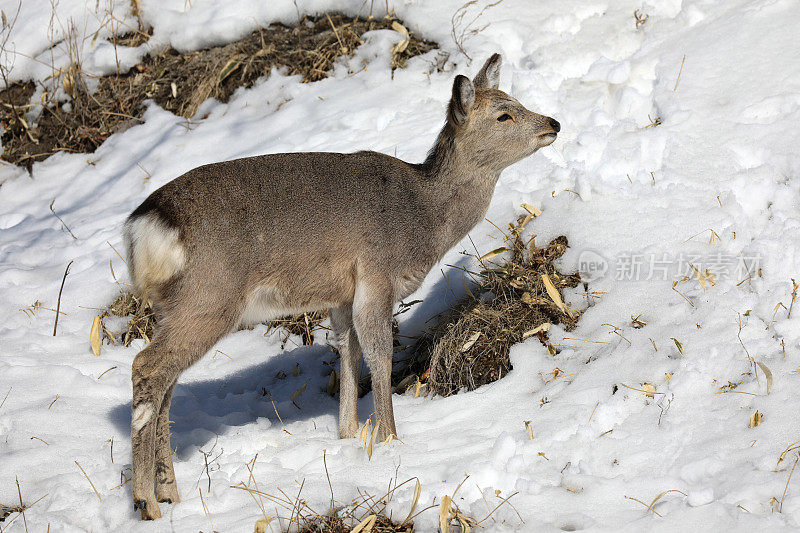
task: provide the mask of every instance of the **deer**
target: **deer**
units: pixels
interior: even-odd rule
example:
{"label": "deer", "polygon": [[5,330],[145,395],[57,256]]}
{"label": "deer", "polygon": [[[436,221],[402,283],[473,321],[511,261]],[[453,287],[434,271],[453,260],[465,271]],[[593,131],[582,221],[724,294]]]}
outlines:
{"label": "deer", "polygon": [[180,374],[207,353],[217,341],[240,326],[327,308],[340,360],[339,438],[353,438],[358,431],[358,363],[363,356],[369,369],[380,441],[397,434],[392,403],[391,375],[393,350],[392,323],[394,305],[417,290],[433,266],[484,218],[502,170],[554,142],[561,127],[557,120],[531,111],[499,88],[501,55],[493,54],[472,80],[460,74],[455,77],[444,126],[423,162],[415,165],[372,150],[349,153],[285,153],[256,156],[204,165],[183,174],[156,190],[127,217],[123,231],[131,279],[141,300],[152,302],[159,322],[151,342],[135,356],[132,365],[132,498],[143,519],[157,519],[161,515],[158,504],[180,502],[170,448],[169,411],[173,390]]}

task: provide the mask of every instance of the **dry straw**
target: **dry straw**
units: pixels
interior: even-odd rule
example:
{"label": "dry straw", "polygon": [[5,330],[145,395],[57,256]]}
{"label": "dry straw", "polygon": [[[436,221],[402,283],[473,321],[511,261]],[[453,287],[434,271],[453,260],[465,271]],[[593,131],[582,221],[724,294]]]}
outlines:
{"label": "dry straw", "polygon": [[[7,125],[2,136],[3,160],[30,168],[34,162],[42,160],[59,151],[74,152],[92,152],[114,133],[142,122],[144,100],[152,99],[163,108],[187,119],[195,118],[199,106],[210,97],[226,103],[238,87],[249,87],[274,68],[285,68],[288,75],[300,75],[305,83],[327,78],[338,57],[351,54],[362,42],[362,35],[370,30],[393,29],[404,37],[393,51],[392,68],[403,68],[408,59],[434,49],[436,44],[417,38],[393,17],[367,18],[325,13],[321,15],[301,17],[297,25],[292,27],[277,23],[258,29],[242,39],[225,45],[184,53],[160,45],[158,55],[147,57],[130,71],[101,77],[85,72],[81,66],[77,33],[73,31],[64,42],[53,42],[53,47],[67,47],[73,62],[68,68],[55,71],[49,83],[59,83],[70,97],[68,111],[54,99],[55,90],[45,88],[40,115],[35,119],[26,116],[33,105],[30,100],[37,88],[33,82],[12,84],[0,93],[0,121]],[[112,19],[126,34],[112,36],[113,47],[135,47],[152,38],[148,31],[129,26],[111,14]],[[87,77],[96,78],[97,90],[91,93],[84,82]]]}
{"label": "dry straw", "polygon": [[[467,287],[468,296],[449,311],[445,312],[431,332],[421,338],[415,346],[408,367],[395,373],[395,382],[410,384],[409,375],[418,376],[421,382],[427,378],[427,390],[443,396],[451,395],[464,388],[470,390],[503,377],[511,368],[509,353],[512,345],[534,336],[547,346],[552,355],[557,351],[549,341],[547,331],[552,324],[563,324],[567,330],[574,329],[579,315],[566,307],[560,292],[564,287],[576,287],[581,280],[578,274],[563,275],[552,263],[567,250],[567,238],[558,237],[545,247],[539,249],[532,239],[526,245],[521,236],[523,225],[533,217],[520,216],[516,224],[511,225],[506,245],[478,258],[482,267],[481,273],[473,274],[477,282],[477,290]],[[505,261],[497,262],[502,257],[508,257]]]}

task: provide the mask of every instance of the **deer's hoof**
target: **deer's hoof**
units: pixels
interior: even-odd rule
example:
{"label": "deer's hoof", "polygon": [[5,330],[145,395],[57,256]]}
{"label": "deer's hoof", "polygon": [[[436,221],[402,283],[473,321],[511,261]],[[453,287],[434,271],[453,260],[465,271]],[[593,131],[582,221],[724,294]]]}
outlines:
{"label": "deer's hoof", "polygon": [[155,502],[149,503],[145,500],[134,500],[134,511],[139,510],[141,514],[141,520],[152,520],[161,518],[160,510],[158,506]]}

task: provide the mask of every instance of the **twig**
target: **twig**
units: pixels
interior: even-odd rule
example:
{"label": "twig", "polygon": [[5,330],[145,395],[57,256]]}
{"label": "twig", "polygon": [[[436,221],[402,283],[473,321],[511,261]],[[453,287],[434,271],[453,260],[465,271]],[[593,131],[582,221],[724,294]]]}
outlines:
{"label": "twig", "polygon": [[510,495],[502,500],[485,518],[475,524],[479,525],[486,520],[500,507],[505,503],[507,503],[509,499],[518,494],[518,492],[515,492]]}
{"label": "twig", "polygon": [[[484,495],[483,493],[483,489],[476,483],[476,487],[478,488],[480,494],[486,505],[487,509],[490,513],[491,516],[491,508],[488,501]],[[492,517],[493,522],[497,523],[496,522],[496,520]]]}
{"label": "twig", "polygon": [[460,489],[461,487],[466,481],[469,477],[469,475],[465,475],[465,477],[459,484],[454,491],[451,497],[451,500],[455,498],[455,496]]}
{"label": "twig", "polygon": [[598,400],[595,405],[587,422],[587,423],[590,422],[596,410],[599,405],[599,400]]}
{"label": "twig", "polygon": [[211,517],[210,512],[204,500],[202,493],[202,489],[198,487],[198,492],[199,490],[202,505],[206,514],[209,519],[211,526],[211,530],[214,531],[213,521]]}
{"label": "twig", "polygon": [[338,42],[343,53],[347,53],[347,49],[342,42],[339,36],[339,34],[327,11],[326,10],[325,14],[333,30],[335,36]]}
{"label": "twig", "polygon": [[629,386],[623,383],[620,383],[620,385],[629,389],[645,393],[646,394],[658,394],[662,395],[667,394],[663,392],[649,391],[648,391]]}
{"label": "twig", "polygon": [[66,224],[62,218],[55,212],[53,207],[55,200],[54,198],[53,200],[49,206],[50,211],[52,212],[57,219],[61,222],[64,229],[71,235],[74,240],[78,240],[78,239]]}
{"label": "twig", "polygon": [[782,512],[782,507],[791,478],[797,464],[800,459],[800,454],[798,454],[788,477],[782,497],[779,506],[779,512]]}
{"label": "twig", "polygon": [[14,386],[10,387],[3,399],[1,403],[0,401],[0,408],[2,408],[10,393],[13,388],[13,387]]}
{"label": "twig", "polygon": [[272,393],[268,393],[274,410],[282,426],[284,432],[285,432],[290,435],[292,435],[287,429],[286,431],[285,425],[283,422],[277,409],[273,398],[271,394]]}
{"label": "twig", "polygon": [[103,502],[102,498],[89,477],[81,465],[75,460],[75,464],[79,467],[81,471],[86,478],[89,483],[100,501]]}
{"label": "twig", "polygon": [[685,60],[686,56],[684,53],[679,72],[673,91],[676,91],[681,75]]}
{"label": "twig", "polygon": [[449,282],[449,281],[444,272],[443,269],[440,269],[440,271],[447,284],[450,291],[454,298],[456,298],[456,296]]}
{"label": "twig", "polygon": [[117,368],[117,366],[112,366],[112,367],[106,370],[97,377],[98,380],[104,375],[110,371]]}
{"label": "twig", "polygon": [[563,337],[564,340],[575,340],[585,342],[603,344],[609,344],[612,342],[610,341],[599,341],[586,339],[571,337]]}
{"label": "twig", "polygon": [[732,390],[722,390],[714,393],[715,395],[718,394],[736,393],[741,394],[745,394],[753,396],[757,396],[757,394],[749,392],[744,391]]}
{"label": "twig", "polygon": [[504,239],[510,239],[510,237],[505,231],[492,221],[490,219],[486,218],[484,219],[488,222],[498,230],[503,235]]}
{"label": "twig", "polygon": [[127,263],[125,259],[117,250],[109,241],[106,241],[107,243],[115,252],[126,265],[127,265]]}
{"label": "twig", "polygon": [[330,513],[332,514],[334,510],[335,503],[334,502],[334,495],[331,481],[329,473],[327,466],[326,457],[326,450],[323,450],[323,461],[326,475],[329,486],[331,497]]}
{"label": "twig", "polygon": [[[301,503],[300,496],[304,487],[305,480],[304,478],[300,484],[297,496],[293,503],[292,511],[290,517],[290,524],[294,519],[296,509],[298,520],[298,526],[299,524],[299,520],[302,507],[301,508]],[[287,497],[288,500],[288,494]]]}
{"label": "twig", "polygon": [[464,24],[464,19],[470,7],[478,3],[478,0],[469,0],[455,11],[451,19],[451,35],[458,49],[469,61],[473,59],[468,55],[464,48],[464,41],[470,35],[474,35],[485,29],[489,24],[479,28],[472,28],[472,25],[489,9],[501,3],[504,0],[498,0],[492,3],[487,3],[469,23]]}
{"label": "twig", "polygon": [[655,514],[660,517],[662,516],[662,515],[650,507],[649,505],[642,501],[636,498],[625,495],[624,498],[637,502],[643,505],[653,512]]}
{"label": "twig", "polygon": [[61,284],[58,296],[56,311],[56,315],[54,325],[53,336],[56,336],[58,320],[59,316],[61,298],[65,280],[68,274],[71,265],[74,261],[70,261],[67,266],[64,273]]}
{"label": "twig", "polygon": [[[259,493],[259,488],[253,472],[257,458],[258,454],[256,453],[251,461],[246,464],[249,472],[248,482],[245,486],[249,489],[250,481],[254,484],[256,492]],[[250,495],[254,500],[261,510],[261,511],[265,519],[267,517],[264,504],[260,493],[257,500],[253,492],[248,491]]]}
{"label": "twig", "polygon": [[683,297],[686,302],[690,304],[691,307],[695,307],[695,306],[691,300],[682,293],[676,289],[674,285],[673,284],[672,290],[674,291]]}
{"label": "twig", "polygon": [[793,277],[791,279],[793,286],[793,290],[790,294],[792,298],[788,311],[786,319],[790,319],[793,307],[793,306],[797,298],[797,291],[799,287],[800,287]]}
{"label": "twig", "polygon": [[[751,365],[754,365],[754,360],[745,346],[741,338],[741,332],[743,328],[741,318],[741,314],[737,313],[738,316],[739,326],[737,334],[737,337],[741,345],[747,356],[748,360]],[[757,372],[756,377],[758,378]]]}
{"label": "twig", "polygon": [[22,515],[25,529],[26,533],[28,530],[27,521],[24,513],[26,508],[23,503],[20,485],[17,477],[15,475],[16,487],[17,485],[20,507],[20,512]]}
{"label": "twig", "polygon": [[[217,444],[219,435],[217,435],[211,449],[207,453],[200,448],[197,450],[203,455],[205,464],[204,469],[208,479],[208,487],[207,492],[210,493],[211,491],[211,482],[209,466],[208,457],[212,455],[215,448]],[[221,456],[222,450],[215,459],[212,459],[212,462],[217,460]],[[202,478],[202,471],[200,476]],[[199,477],[198,480],[199,483]]]}

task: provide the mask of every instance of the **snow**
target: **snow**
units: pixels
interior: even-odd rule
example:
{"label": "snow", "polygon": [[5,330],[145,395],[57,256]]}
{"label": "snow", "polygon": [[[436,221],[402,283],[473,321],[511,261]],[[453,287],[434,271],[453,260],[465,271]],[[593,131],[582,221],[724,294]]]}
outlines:
{"label": "snow", "polygon": [[[407,69],[390,74],[389,50],[398,37],[389,31],[373,32],[352,59],[341,60],[333,77],[310,85],[277,72],[224,104],[208,100],[198,112],[207,119],[188,122],[151,104],[142,124],[111,137],[93,154],[60,154],[34,165],[32,175],[9,165],[0,166],[0,503],[17,502],[16,478],[27,503],[43,497],[25,516],[32,531],[185,531],[210,529],[199,488],[218,531],[249,531],[261,513],[247,493],[229,487],[248,478],[247,463],[257,454],[254,473],[262,491],[301,494],[314,507],[325,508],[330,498],[323,452],[337,501],[349,502],[360,490],[383,495],[390,479],[420,478],[422,507],[449,494],[465,479],[454,500],[466,514],[482,519],[503,498],[518,493],[482,524],[488,531],[627,530],[792,530],[800,526],[800,478],[788,481],[797,451],[777,458],[799,435],[800,309],[789,315],[793,279],[800,280],[800,134],[800,65],[794,54],[800,9],[794,0],[636,2],[597,0],[506,1],[485,11],[475,27],[491,24],[462,43],[474,62],[459,53],[450,34],[451,18],[463,1],[406,1],[389,4],[414,33],[437,41],[452,55],[445,73],[432,68],[436,51],[409,61]],[[370,461],[356,439],[337,440],[337,402],[324,392],[333,355],[320,337],[317,346],[299,348],[261,327],[232,334],[180,378],[172,408],[175,467],[183,503],[160,506],[165,518],[153,523],[139,523],[119,474],[130,466],[130,365],[142,342],[126,347],[104,345],[100,357],[92,356],[87,338],[93,317],[116,296],[127,279],[119,234],[124,217],[156,188],[196,165],[248,155],[289,151],[373,149],[412,161],[421,161],[442,123],[454,73],[474,74],[491,52],[504,56],[501,86],[531,109],[558,118],[563,128],[556,143],[503,172],[487,217],[501,227],[530,203],[544,212],[527,227],[541,245],[564,233],[571,243],[561,270],[604,266],[606,272],[566,297],[568,305],[584,312],[577,330],[549,332],[561,351],[554,357],[534,338],[512,348],[513,371],[499,382],[448,398],[393,397],[400,440],[376,448]],[[185,50],[238,38],[262,23],[297,20],[295,5],[290,1],[225,3],[220,0],[142,0],[142,18],[154,28],[153,44],[124,52],[122,69],[131,67],[149,48],[169,44]],[[56,4],[60,21],[49,34],[50,2],[24,1],[10,40],[15,50],[11,79],[45,78],[65,64],[64,45],[48,50],[71,17],[82,36],[99,34],[83,41],[84,64],[95,74],[116,69],[104,19],[108,2],[62,0]],[[430,316],[454,303],[448,285],[436,267],[413,298],[426,301],[400,317],[403,334],[417,334]],[[458,294],[461,272],[449,265],[468,266],[469,238],[450,251],[440,265]],[[359,11],[361,0],[298,1],[300,11]],[[53,312],[24,313],[36,301],[54,308],[64,270],[69,261],[57,336],[52,336]],[[495,248],[502,235],[486,221],[469,235],[481,253]],[[396,491],[390,507],[397,518],[406,516],[414,493],[411,482]],[[436,509],[414,519],[419,531],[436,531]],[[770,390],[760,369],[757,376],[748,357],[767,366],[775,379]],[[717,275],[702,287],[688,263]],[[122,0],[112,10],[126,24],[136,24]],[[371,394],[360,402],[362,422],[372,410]],[[10,21],[18,3],[4,0],[0,5]],[[650,17],[637,30],[632,12],[637,9]],[[653,399],[638,391],[644,382],[656,387]],[[754,411],[764,414],[760,426],[748,427]],[[48,207],[52,206],[77,238],[72,238]],[[733,393],[718,393],[727,382],[740,383]],[[76,462],[85,470],[103,500],[98,499]],[[293,406],[290,396],[307,382],[305,390]],[[207,479],[203,453],[213,449]],[[25,530],[20,518],[8,530]],[[632,316],[647,324],[633,329]]]}

